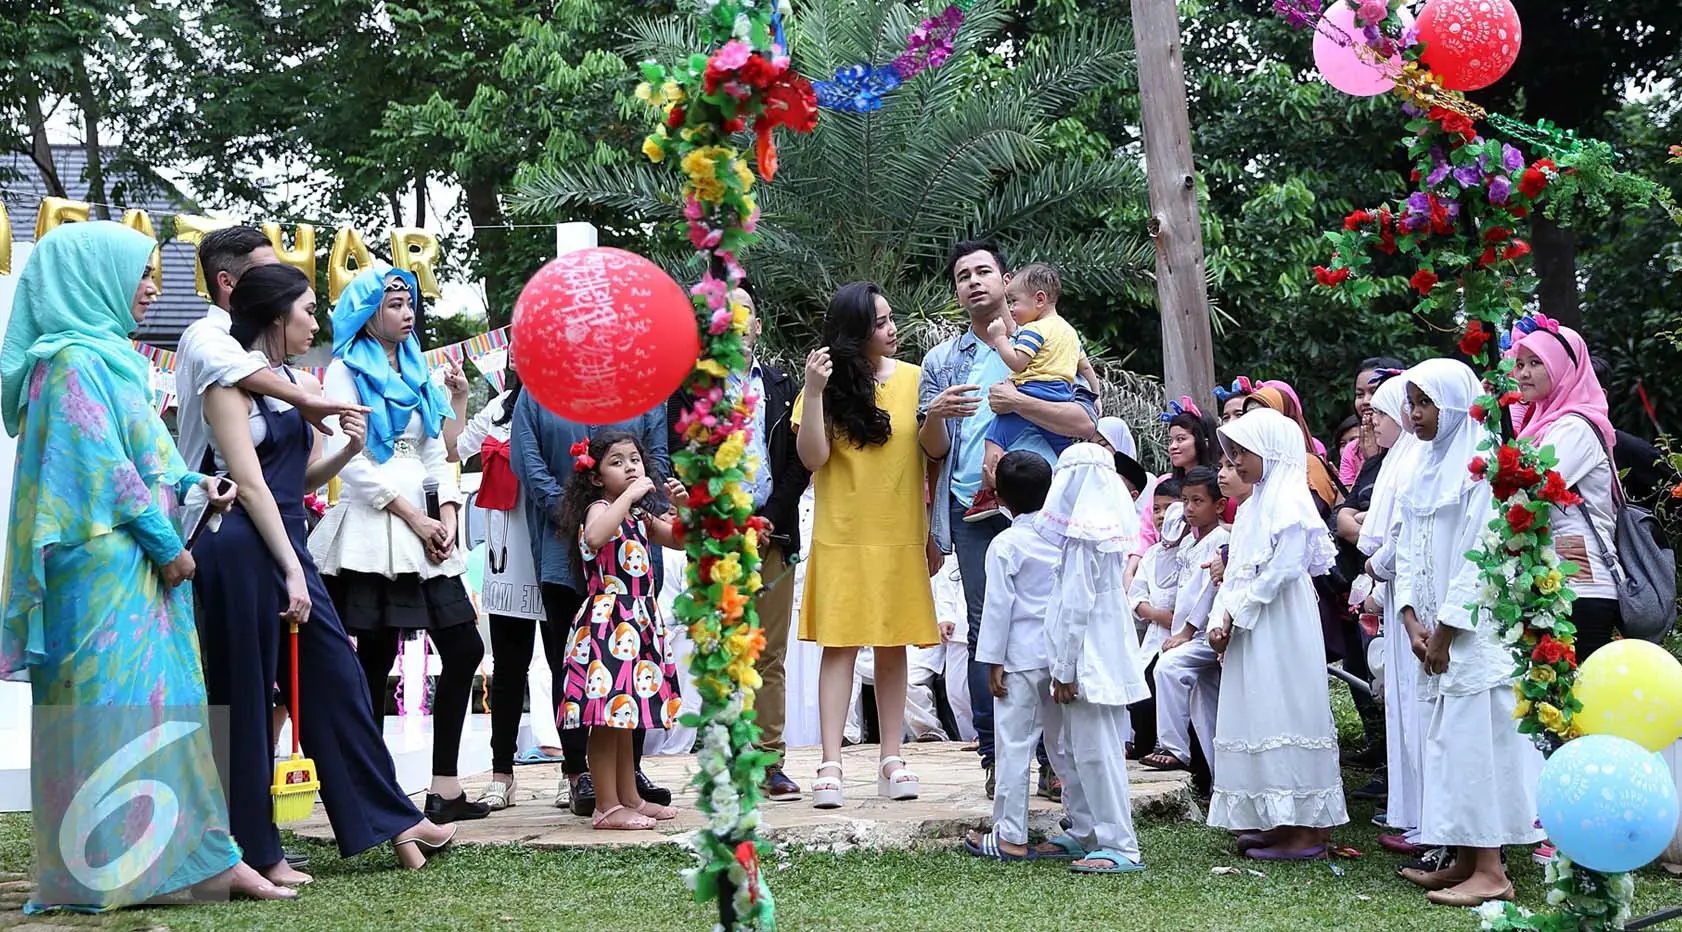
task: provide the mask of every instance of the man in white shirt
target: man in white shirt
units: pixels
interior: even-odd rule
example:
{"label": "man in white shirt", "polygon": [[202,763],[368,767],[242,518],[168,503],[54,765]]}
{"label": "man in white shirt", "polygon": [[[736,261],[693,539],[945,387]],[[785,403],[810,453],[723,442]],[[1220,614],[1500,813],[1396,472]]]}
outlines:
{"label": "man in white shirt", "polygon": [[210,474],[204,463],[210,444],[210,433],[202,412],[202,395],[212,384],[237,385],[251,394],[277,398],[300,410],[308,422],[325,433],[333,433],[323,422],[329,417],[355,412],[367,413],[366,407],[334,401],[319,393],[309,392],[271,370],[260,356],[247,352],[231,337],[230,294],[243,272],[255,266],[279,262],[267,235],[252,226],[236,226],[208,232],[198,247],[198,259],[213,303],[206,316],[186,329],[177,346],[178,447],[189,469]]}
{"label": "man in white shirt", "polygon": [[[231,336],[230,294],[243,272],[255,266],[279,262],[267,236],[252,226],[235,226],[208,233],[199,245],[198,258],[213,303],[206,316],[188,327],[177,345],[178,446],[188,469],[208,474],[216,472],[207,461],[212,437],[203,416],[203,393],[214,384],[236,385],[254,395],[277,398],[297,408],[310,423],[325,433],[333,433],[323,422],[326,417],[368,411],[366,407],[334,401],[317,392],[309,392],[269,368],[265,359],[242,348]],[[286,861],[296,869],[307,866],[309,858],[286,852]],[[202,623],[202,610],[194,614]]]}

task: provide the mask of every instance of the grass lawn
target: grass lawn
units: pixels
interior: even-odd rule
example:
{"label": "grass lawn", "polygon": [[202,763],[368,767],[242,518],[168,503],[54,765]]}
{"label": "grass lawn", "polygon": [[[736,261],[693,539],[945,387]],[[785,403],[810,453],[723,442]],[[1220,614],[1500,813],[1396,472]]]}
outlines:
{"label": "grass lawn", "polygon": [[[1336,838],[1363,851],[1361,859],[1318,863],[1258,866],[1265,876],[1252,875],[1223,834],[1191,821],[1150,821],[1139,826],[1147,872],[1117,877],[1077,877],[1052,862],[1000,864],[975,860],[955,850],[830,854],[794,853],[767,859],[782,930],[821,932],[1056,929],[1181,930],[1474,930],[1477,920],[1468,912],[1429,906],[1421,893],[1392,875],[1397,858],[1377,848],[1372,803],[1357,803]],[[716,915],[691,903],[677,874],[690,860],[680,849],[560,852],[514,847],[456,849],[419,874],[395,870],[389,850],[343,861],[327,846],[301,845],[312,857],[316,882],[294,903],[240,903],[130,911],[104,917],[50,917],[51,928],[310,931],[329,930],[532,930],[536,932],[646,932],[708,929]],[[29,854],[28,815],[0,816],[0,871],[27,871]],[[1682,886],[1654,868],[1638,878],[1638,915],[1682,902]],[[1522,904],[1541,905],[1541,872],[1522,851],[1510,850]],[[0,928],[26,922],[16,909],[0,914]],[[1237,866],[1239,875],[1212,875],[1215,866]],[[1350,770],[1345,779],[1353,788],[1368,775]],[[1347,707],[1340,701],[1340,722],[1348,723]]]}

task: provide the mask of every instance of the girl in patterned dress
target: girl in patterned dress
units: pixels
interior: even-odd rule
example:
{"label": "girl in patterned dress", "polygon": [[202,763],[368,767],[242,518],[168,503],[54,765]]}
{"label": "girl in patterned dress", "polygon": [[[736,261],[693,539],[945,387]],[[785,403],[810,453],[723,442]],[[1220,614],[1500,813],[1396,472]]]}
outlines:
{"label": "girl in patterned dress", "polygon": [[[585,580],[587,594],[568,637],[561,728],[589,728],[587,757],[596,788],[595,829],[644,830],[676,817],[676,809],[642,800],[637,789],[632,742],[637,727],[673,727],[680,702],[675,669],[666,656],[664,630],[656,605],[649,542],[677,548],[668,515],[657,517],[642,510],[639,503],[656,488],[656,479],[648,474],[649,461],[636,436],[610,429],[572,447],[576,469],[566,491],[559,526],[567,539],[576,535],[580,545],[573,558],[579,577]],[[680,506],[688,501],[681,482],[665,479],[665,493]]]}

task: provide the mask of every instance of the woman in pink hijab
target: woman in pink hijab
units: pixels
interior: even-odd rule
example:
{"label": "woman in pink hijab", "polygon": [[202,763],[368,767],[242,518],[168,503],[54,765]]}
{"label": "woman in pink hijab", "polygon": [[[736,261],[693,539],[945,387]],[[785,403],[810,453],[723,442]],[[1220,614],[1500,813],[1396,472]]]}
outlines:
{"label": "woman in pink hijab", "polygon": [[1570,619],[1577,631],[1576,652],[1579,663],[1611,640],[1621,619],[1611,570],[1616,563],[1614,482],[1616,466],[1610,453],[1616,441],[1605,395],[1591,364],[1587,345],[1577,332],[1537,313],[1520,321],[1513,331],[1514,376],[1526,407],[1516,418],[1519,436],[1533,438],[1539,446],[1551,446],[1558,459],[1557,470],[1565,483],[1584,500],[1583,505],[1554,509],[1551,524],[1558,558],[1576,563],[1580,570],[1565,581],[1577,595]]}

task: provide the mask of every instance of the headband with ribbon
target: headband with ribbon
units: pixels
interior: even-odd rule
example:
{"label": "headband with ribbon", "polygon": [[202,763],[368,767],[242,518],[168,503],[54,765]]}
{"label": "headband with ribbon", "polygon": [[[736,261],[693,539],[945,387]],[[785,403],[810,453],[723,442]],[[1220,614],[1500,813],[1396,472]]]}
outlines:
{"label": "headband with ribbon", "polygon": [[1213,390],[1214,395],[1223,406],[1227,401],[1235,397],[1241,397],[1249,395],[1254,391],[1255,385],[1248,376],[1239,376],[1232,382],[1230,387],[1216,386]]}
{"label": "headband with ribbon", "polygon": [[589,455],[589,440],[579,440],[572,445],[569,452],[574,458],[574,471],[579,472],[588,472],[594,469],[597,464],[595,459]]}
{"label": "headband with ribbon", "polygon": [[1159,415],[1159,419],[1165,423],[1171,422],[1175,417],[1188,413],[1201,419],[1202,413],[1191,398],[1183,395],[1179,401],[1169,401],[1168,410]]}

